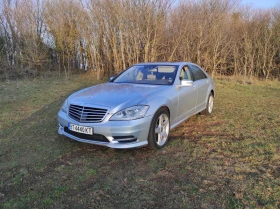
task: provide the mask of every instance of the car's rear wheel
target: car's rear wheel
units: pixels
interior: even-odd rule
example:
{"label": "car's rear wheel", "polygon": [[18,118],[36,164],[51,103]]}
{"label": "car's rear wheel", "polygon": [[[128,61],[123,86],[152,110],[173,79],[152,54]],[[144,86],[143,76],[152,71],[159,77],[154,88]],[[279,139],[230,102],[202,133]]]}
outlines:
{"label": "car's rear wheel", "polygon": [[201,112],[201,113],[205,115],[209,115],[213,112],[214,102],[214,98],[213,93],[210,93],[210,94],[207,101],[206,109]]}
{"label": "car's rear wheel", "polygon": [[170,129],[170,123],[169,114],[166,108],[160,108],[155,114],[152,120],[150,127],[148,138],[148,147],[152,149],[159,149],[165,146],[168,140],[169,133]]}

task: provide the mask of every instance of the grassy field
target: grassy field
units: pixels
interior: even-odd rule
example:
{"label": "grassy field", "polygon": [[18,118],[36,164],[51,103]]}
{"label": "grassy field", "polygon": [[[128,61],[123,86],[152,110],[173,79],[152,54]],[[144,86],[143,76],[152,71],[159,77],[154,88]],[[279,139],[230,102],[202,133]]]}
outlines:
{"label": "grassy field", "polygon": [[271,83],[259,82],[252,84],[240,84],[236,82],[216,81],[215,109],[211,116],[198,115],[191,118],[172,131],[169,144],[163,149],[158,151],[152,151],[145,148],[129,150],[115,150],[88,144],[79,143],[58,135],[56,115],[66,97],[72,92],[96,83],[93,79],[83,76],[68,80],[42,79],[4,82],[0,83],[0,208],[162,208],[280,208],[280,82]]}

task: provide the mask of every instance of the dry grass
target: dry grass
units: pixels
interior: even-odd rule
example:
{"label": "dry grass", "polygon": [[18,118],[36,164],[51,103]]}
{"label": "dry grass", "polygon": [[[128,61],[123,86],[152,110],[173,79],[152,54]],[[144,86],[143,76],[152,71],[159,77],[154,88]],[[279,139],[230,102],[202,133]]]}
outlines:
{"label": "dry grass", "polygon": [[252,85],[223,81],[216,81],[216,88],[215,109],[213,115],[207,117],[200,115],[194,116],[171,132],[170,143],[163,149],[159,151],[151,151],[145,148],[130,150],[117,150],[81,143],[57,135],[56,115],[65,98],[72,92],[83,87],[94,84],[91,78],[79,77],[72,80],[42,80],[7,82],[0,83],[0,125],[0,163],[1,167],[0,188],[0,205],[5,208],[164,208],[280,208],[280,112],[279,108],[280,98],[280,82],[267,83],[263,82],[256,82]]}

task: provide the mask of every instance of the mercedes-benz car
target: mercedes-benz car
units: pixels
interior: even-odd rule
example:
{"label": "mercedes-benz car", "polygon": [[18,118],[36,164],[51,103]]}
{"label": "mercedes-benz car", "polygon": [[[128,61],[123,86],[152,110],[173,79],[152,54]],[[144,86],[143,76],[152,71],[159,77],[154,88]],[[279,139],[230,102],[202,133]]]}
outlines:
{"label": "mercedes-benz car", "polygon": [[170,130],[197,113],[211,114],[213,110],[213,105],[215,92],[213,80],[202,68],[195,64],[188,62],[159,62],[157,63],[139,63],[125,70],[118,75],[110,79],[109,82],[100,84],[83,89],[69,96],[64,103],[58,113],[58,122],[59,124],[58,133],[65,136],[78,141],[115,148],[132,148],[146,146],[153,149],[159,149],[165,146],[168,141]]}

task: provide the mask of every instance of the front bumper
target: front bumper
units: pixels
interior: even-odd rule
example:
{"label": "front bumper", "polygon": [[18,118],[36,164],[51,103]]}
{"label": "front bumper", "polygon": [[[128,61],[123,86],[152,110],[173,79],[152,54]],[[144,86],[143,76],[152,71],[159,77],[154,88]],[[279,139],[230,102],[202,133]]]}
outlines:
{"label": "front bumper", "polygon": [[[98,145],[106,146],[112,148],[121,148],[119,149],[134,148],[144,146],[148,144],[147,140],[150,126],[151,122],[153,116],[150,116],[135,120],[127,121],[109,121],[109,117],[104,119],[104,121],[100,123],[80,123],[68,117],[66,113],[60,110],[58,113],[58,122],[59,124],[58,133],[65,136],[80,142],[83,142]],[[65,131],[65,127],[68,127],[69,122],[70,123],[82,126],[93,127],[94,129],[94,134],[98,134],[102,135],[108,139],[108,142],[94,140],[89,140],[80,136],[75,136]],[[125,139],[129,136],[133,136],[135,140],[132,142],[126,142]]]}

